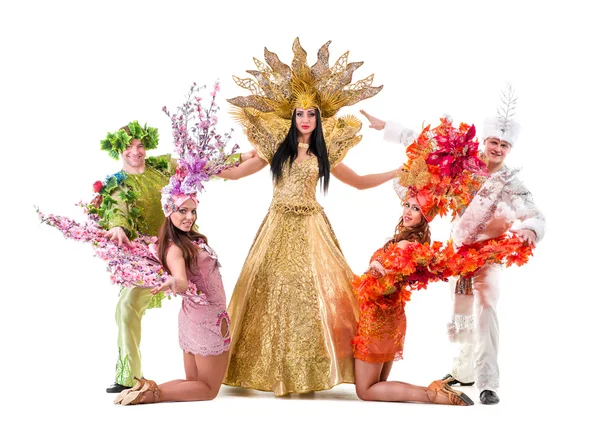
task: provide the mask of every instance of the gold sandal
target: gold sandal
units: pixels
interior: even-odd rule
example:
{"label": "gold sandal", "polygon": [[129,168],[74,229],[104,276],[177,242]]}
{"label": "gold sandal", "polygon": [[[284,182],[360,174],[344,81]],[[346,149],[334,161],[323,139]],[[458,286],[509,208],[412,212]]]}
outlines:
{"label": "gold sandal", "polygon": [[[462,406],[469,406],[475,403],[465,394],[452,388],[443,380],[436,380],[431,383],[426,390],[427,396],[430,402],[438,404],[448,404]],[[435,401],[439,394],[446,398],[450,402],[448,403]],[[433,399],[430,395],[431,392],[433,395]]]}
{"label": "gold sandal", "polygon": [[114,404],[120,404],[122,401],[129,393],[140,390],[144,385],[145,381],[143,378],[141,379],[134,377],[135,381],[134,387],[121,391],[114,401]]}
{"label": "gold sandal", "polygon": [[159,400],[160,396],[160,390],[155,382],[151,380],[144,380],[144,384],[139,390],[133,391],[127,394],[123,399],[120,404],[124,406],[129,405],[143,404],[143,398],[144,392],[149,391],[153,392],[153,403],[155,403]]}

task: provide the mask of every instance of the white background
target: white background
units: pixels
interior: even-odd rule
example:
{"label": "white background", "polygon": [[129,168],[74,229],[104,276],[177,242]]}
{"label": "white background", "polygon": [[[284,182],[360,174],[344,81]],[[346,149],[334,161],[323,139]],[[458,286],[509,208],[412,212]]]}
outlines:
{"label": "white background", "polygon": [[[112,2],[23,1],[0,7],[0,138],[4,161],[1,179],[4,290],[0,329],[2,349],[0,405],[4,411],[1,434],[15,446],[213,445],[322,446],[404,445],[497,446],[571,442],[572,446],[592,446],[591,415],[597,415],[598,291],[595,285],[597,243],[595,188],[598,142],[598,22],[585,1],[549,2],[499,1],[381,2],[235,1]],[[121,167],[98,149],[101,138],[133,119],[160,128],[161,146],[149,155],[170,152],[169,120],[160,109],[177,107],[193,80],[201,84],[222,80],[220,123],[224,131],[232,127],[225,98],[248,94],[233,83],[231,75],[246,77],[245,70],[254,68],[251,57],[262,59],[264,45],[289,64],[296,35],[314,64],[318,48],[330,39],[331,64],[348,49],[351,61],[364,61],[354,80],[375,74],[375,85],[386,86],[377,96],[341,112],[358,115],[359,108],[419,130],[423,122],[436,124],[442,113],[479,126],[485,116],[495,114],[501,88],[510,80],[519,94],[518,117],[524,129],[506,163],[523,167],[521,175],[547,219],[549,231],[528,266],[506,269],[500,305],[502,389],[500,406],[480,406],[475,388],[465,389],[478,405],[468,408],[410,404],[363,403],[356,399],[352,385],[302,397],[274,398],[271,394],[225,388],[214,402],[116,408],[103,389],[112,382],[117,349],[114,310],[118,292],[89,248],[63,239],[57,231],[38,223],[33,204],[44,211],[82,218],[74,203],[91,196],[91,184]],[[230,296],[253,238],[267,210],[272,189],[267,168],[249,179],[210,183],[199,208],[199,225],[221,257],[226,293]],[[392,232],[401,212],[390,184],[360,192],[332,179],[329,195],[320,198],[353,271],[363,272],[371,255]],[[409,307],[405,359],[394,365],[391,378],[425,385],[449,371],[450,351],[444,334],[450,308],[447,284],[436,284],[414,295]],[[177,335],[178,299],[148,312],[143,322],[144,374],[159,382],[184,377]],[[385,143],[381,133],[363,127],[364,140],[347,155],[346,163],[361,174],[395,169],[405,160],[403,147]],[[449,220],[438,219],[433,226],[434,239],[446,240]],[[247,150],[243,134],[236,128],[235,139]]]}

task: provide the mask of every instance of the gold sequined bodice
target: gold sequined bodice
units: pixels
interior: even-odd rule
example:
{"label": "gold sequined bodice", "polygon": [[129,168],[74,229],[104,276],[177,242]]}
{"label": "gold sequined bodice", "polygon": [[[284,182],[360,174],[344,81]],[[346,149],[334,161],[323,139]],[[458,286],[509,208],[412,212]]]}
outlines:
{"label": "gold sequined bodice", "polygon": [[312,214],[319,213],[322,209],[316,198],[316,190],[319,179],[318,157],[312,156],[307,159],[300,161],[294,161],[291,167],[285,166],[282,171],[282,178],[274,185],[273,196],[271,207],[280,211],[291,211],[300,214]]}

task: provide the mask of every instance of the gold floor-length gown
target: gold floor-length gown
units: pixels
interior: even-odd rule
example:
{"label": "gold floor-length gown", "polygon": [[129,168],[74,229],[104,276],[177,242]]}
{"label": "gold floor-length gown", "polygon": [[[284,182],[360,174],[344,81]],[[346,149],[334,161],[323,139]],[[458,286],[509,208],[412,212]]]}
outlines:
{"label": "gold floor-length gown", "polygon": [[[344,257],[328,220],[316,198],[319,171],[317,158],[313,156],[301,162],[294,162],[290,170],[284,167],[282,179],[275,185],[271,206],[255,238],[234,290],[228,309],[231,320],[232,339],[229,365],[224,384],[268,391],[281,395],[330,389],[339,383],[354,383],[353,355],[351,341],[356,332],[358,305],[351,286],[352,273]],[[335,149],[328,154],[332,169],[343,157],[348,148]],[[269,162],[273,154],[259,149],[259,156]]]}

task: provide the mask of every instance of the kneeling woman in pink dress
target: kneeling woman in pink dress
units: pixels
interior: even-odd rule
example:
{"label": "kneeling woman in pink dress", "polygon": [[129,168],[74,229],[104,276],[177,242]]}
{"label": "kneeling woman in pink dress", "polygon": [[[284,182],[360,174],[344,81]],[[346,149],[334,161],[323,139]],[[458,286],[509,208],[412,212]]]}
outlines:
{"label": "kneeling woman in pink dress", "polygon": [[194,84],[188,93],[188,100],[173,114],[163,109],[171,119],[175,146],[174,153],[178,156],[177,169],[166,186],[161,191],[161,204],[165,217],[160,230],[157,243],[150,246],[150,251],[160,263],[169,276],[151,290],[152,294],[168,292],[182,296],[182,304],[179,316],[179,344],[183,352],[185,379],[175,380],[158,385],[154,381],[136,378],[135,387],[123,391],[115,400],[115,404],[127,405],[168,401],[195,401],[212,400],[218,395],[228,364],[230,340],[230,322],[226,309],[226,298],[216,254],[208,244],[207,238],[196,231],[197,207],[197,192],[204,189],[203,184],[224,169],[242,160],[239,154],[230,154],[225,150],[230,134],[219,134],[214,127],[217,121],[214,115],[218,109],[215,102],[218,84],[213,88],[211,106],[205,109],[196,93],[201,89]]}
{"label": "kneeling woman in pink dress", "polygon": [[[166,401],[193,401],[212,400],[217,396],[227,368],[230,339],[229,334],[229,318],[226,311],[226,299],[216,254],[207,243],[207,238],[194,229],[197,216],[197,200],[195,195],[181,195],[172,198],[172,203],[161,229],[156,250],[158,258],[170,275],[167,281],[152,290],[153,294],[169,290],[174,293],[183,295],[181,310],[179,314],[179,344],[183,351],[186,379],[174,380],[158,385],[153,380],[137,379],[133,388],[123,391],[116,399],[114,403],[124,405],[152,403]],[[188,281],[195,285],[201,295],[184,293],[188,288]]]}

